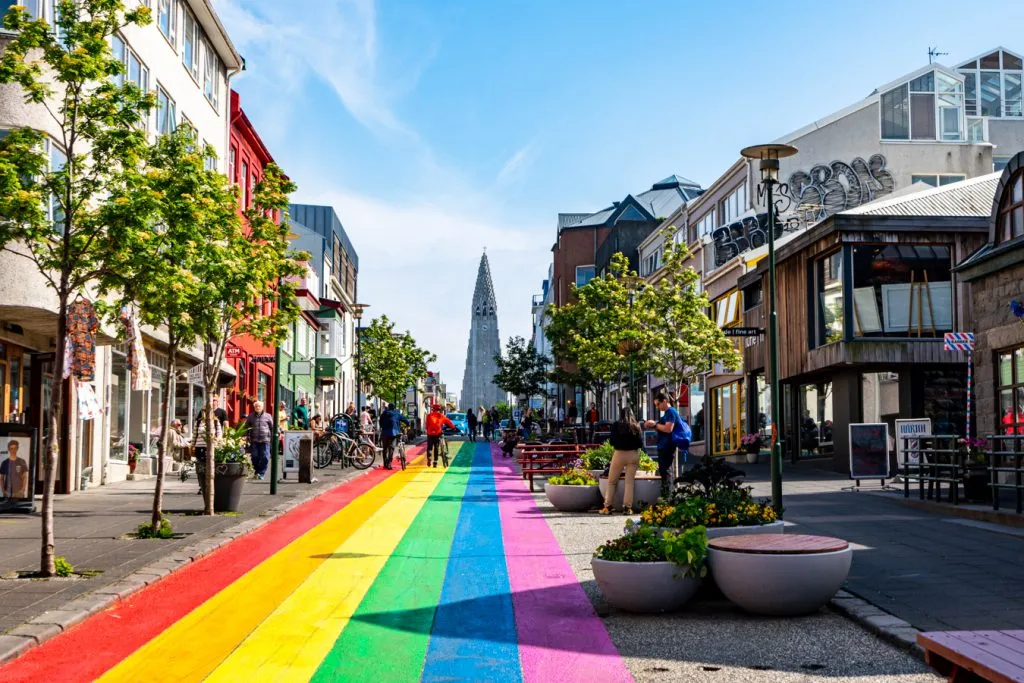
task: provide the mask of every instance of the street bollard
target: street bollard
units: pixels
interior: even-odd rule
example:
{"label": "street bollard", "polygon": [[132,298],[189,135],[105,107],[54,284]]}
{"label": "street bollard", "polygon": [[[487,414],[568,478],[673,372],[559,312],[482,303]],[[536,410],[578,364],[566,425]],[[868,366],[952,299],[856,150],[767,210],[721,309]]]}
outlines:
{"label": "street bollard", "polygon": [[313,443],[312,438],[302,438],[299,443],[299,468],[298,479],[299,483],[312,483],[312,457]]}

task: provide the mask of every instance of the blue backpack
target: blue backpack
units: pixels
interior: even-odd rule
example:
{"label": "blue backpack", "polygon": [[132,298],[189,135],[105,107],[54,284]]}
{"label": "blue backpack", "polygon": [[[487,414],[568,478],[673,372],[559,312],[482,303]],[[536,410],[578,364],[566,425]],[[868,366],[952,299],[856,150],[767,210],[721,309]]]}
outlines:
{"label": "blue backpack", "polygon": [[692,430],[684,418],[680,417],[679,421],[675,423],[672,435],[672,439],[674,444],[679,450],[684,452],[688,450],[692,436]]}

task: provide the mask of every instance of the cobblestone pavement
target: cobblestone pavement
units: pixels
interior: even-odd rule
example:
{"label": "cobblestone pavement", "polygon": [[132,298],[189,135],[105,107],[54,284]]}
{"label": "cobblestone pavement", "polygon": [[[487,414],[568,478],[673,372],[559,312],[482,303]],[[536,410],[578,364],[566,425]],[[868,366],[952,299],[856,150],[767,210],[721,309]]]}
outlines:
{"label": "cobblestone pavement", "polygon": [[[202,497],[196,493],[198,484],[194,476],[185,482],[169,476],[165,491],[164,508],[175,529],[182,537],[171,540],[129,540],[124,537],[150,518],[154,480],[128,481],[90,489],[72,495],[55,497],[56,554],[67,557],[76,570],[94,570],[102,573],[89,579],[11,580],[0,579],[0,635],[49,610],[58,610],[73,599],[108,586],[144,567],[231,528],[266,515],[268,510],[281,504],[310,497],[358,474],[356,470],[333,466],[313,474],[319,481],[311,485],[284,480],[279,484],[277,497],[269,495],[269,481],[250,480],[246,482],[240,514],[209,517],[193,514],[202,510]],[[0,575],[9,575],[13,572],[38,569],[40,546],[40,515],[0,514]]]}
{"label": "cobblestone pavement", "polygon": [[604,541],[622,534],[624,516],[601,517],[595,514],[566,514],[553,510],[542,493],[535,497],[580,581],[597,610],[636,681],[742,682],[747,681],[807,681],[840,679],[852,682],[941,682],[921,661],[873,636],[844,617],[826,610],[808,617],[784,619],[751,616],[739,610],[723,599],[693,601],[679,612],[666,615],[633,615],[616,610],[604,602],[589,565],[593,550]]}
{"label": "cobblestone pavement", "polygon": [[[840,474],[801,467],[785,467],[783,488],[786,521],[794,524],[792,531],[841,537],[855,544],[854,561],[845,589],[922,630],[1024,629],[1024,588],[1019,569],[1024,553],[1024,530],[912,508],[902,503],[902,492],[843,491],[851,482]],[[770,495],[767,465],[743,466],[756,495]]]}

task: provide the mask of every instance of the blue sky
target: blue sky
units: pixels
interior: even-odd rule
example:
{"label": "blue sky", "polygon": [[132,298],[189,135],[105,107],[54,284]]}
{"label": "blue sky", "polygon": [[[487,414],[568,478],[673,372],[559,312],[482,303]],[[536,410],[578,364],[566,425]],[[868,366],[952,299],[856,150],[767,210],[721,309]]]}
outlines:
{"label": "blue sky", "polygon": [[502,336],[530,334],[530,298],[546,275],[558,212],[595,211],[674,172],[708,185],[736,159],[740,147],[773,139],[861,99],[878,86],[926,64],[929,45],[951,54],[938,59],[949,66],[999,44],[1024,53],[1024,3],[1008,0],[981,2],[864,1],[857,4],[574,0],[292,0],[215,0],[214,4],[248,66],[235,83],[245,109],[280,164],[299,185],[297,200],[334,205],[360,255],[359,294],[375,316],[385,312],[435,352],[450,390],[460,389],[468,334],[470,298],[481,251],[486,245],[493,270]]}

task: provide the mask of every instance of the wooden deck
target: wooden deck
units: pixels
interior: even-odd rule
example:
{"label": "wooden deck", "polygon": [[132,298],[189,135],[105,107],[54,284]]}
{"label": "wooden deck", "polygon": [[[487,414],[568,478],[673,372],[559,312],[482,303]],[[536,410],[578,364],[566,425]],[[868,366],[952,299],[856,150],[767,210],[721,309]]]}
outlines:
{"label": "wooden deck", "polygon": [[918,635],[918,643],[925,651],[926,662],[941,674],[947,676],[950,683],[961,683],[969,681],[989,681],[995,683],[1024,683],[1024,630],[1010,631],[972,631],[926,632]]}

